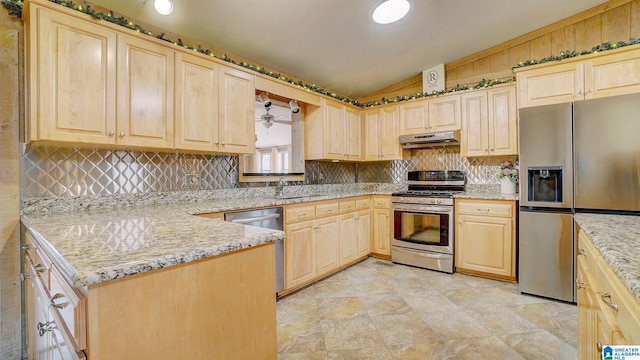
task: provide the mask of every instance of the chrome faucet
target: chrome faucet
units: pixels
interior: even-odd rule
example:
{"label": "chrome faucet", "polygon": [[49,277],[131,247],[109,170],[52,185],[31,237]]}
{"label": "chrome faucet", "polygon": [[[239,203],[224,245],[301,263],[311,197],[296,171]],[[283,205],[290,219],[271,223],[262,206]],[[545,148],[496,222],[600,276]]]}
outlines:
{"label": "chrome faucet", "polygon": [[285,184],[284,177],[280,177],[278,182],[277,195],[278,196],[280,197],[283,196],[284,188]]}

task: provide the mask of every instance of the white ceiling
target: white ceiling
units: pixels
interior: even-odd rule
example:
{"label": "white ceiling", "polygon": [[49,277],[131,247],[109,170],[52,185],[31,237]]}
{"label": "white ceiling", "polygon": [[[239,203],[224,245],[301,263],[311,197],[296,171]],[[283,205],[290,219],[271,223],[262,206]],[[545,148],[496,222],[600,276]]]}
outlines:
{"label": "white ceiling", "polygon": [[174,0],[174,12],[164,17],[155,13],[152,0],[104,0],[89,0],[91,2],[140,21],[229,52],[282,72],[296,76],[308,82],[353,98],[358,98],[417,75],[423,70],[439,63],[449,63],[570,16],[605,2],[605,0],[410,0],[412,8],[408,16],[399,22],[389,25],[377,25],[370,18],[371,9],[381,0]]}

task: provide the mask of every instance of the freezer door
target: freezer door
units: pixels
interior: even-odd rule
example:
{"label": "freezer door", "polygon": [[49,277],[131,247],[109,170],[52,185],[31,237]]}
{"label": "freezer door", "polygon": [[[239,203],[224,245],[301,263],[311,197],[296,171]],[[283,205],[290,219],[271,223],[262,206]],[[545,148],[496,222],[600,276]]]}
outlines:
{"label": "freezer door", "polygon": [[573,217],[571,213],[558,213],[527,211],[520,210],[519,246],[519,288],[520,292],[571,302],[574,302],[573,291],[574,282]]}
{"label": "freezer door", "polygon": [[568,103],[520,109],[519,114],[520,205],[530,207],[573,208],[572,123],[572,105]]}
{"label": "freezer door", "polygon": [[576,102],[574,106],[575,116],[574,122],[575,170],[575,208],[590,209],[640,211],[640,94],[629,95]]}

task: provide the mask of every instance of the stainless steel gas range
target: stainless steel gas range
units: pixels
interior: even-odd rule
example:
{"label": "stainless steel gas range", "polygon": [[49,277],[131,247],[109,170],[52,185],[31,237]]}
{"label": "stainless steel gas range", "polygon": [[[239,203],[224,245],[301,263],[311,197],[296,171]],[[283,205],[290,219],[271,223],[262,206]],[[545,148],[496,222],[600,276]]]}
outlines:
{"label": "stainless steel gas range", "polygon": [[465,191],[466,177],[464,172],[444,170],[432,171],[409,171],[407,177],[408,190],[392,194],[392,206],[394,222],[391,255],[393,262],[450,273],[454,273],[454,194]]}

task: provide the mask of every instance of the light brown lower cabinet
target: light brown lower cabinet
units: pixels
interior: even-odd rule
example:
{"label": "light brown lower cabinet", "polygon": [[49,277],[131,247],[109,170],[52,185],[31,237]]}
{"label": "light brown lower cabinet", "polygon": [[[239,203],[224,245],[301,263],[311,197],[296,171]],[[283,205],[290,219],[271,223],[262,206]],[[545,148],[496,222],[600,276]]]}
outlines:
{"label": "light brown lower cabinet", "polygon": [[577,287],[578,323],[578,359],[583,360],[590,360],[601,359],[602,348],[607,345],[635,345],[640,344],[640,304],[624,285],[607,263],[585,233],[581,230],[578,237],[576,286]]}
{"label": "light brown lower cabinet", "polygon": [[92,285],[81,289],[72,288],[53,265],[48,268],[37,260],[33,263],[35,243],[26,250],[26,334],[29,359],[127,359],[277,359],[275,287],[275,263],[274,244],[268,244],[189,263],[143,273]]}
{"label": "light brown lower cabinet", "polygon": [[372,196],[373,207],[372,214],[373,225],[372,242],[371,251],[373,256],[390,259],[391,252],[392,226],[393,223],[391,205],[391,200],[390,196]]}
{"label": "light brown lower cabinet", "polygon": [[493,200],[456,199],[456,225],[455,238],[456,272],[513,282],[516,282],[516,208],[515,201]]}
{"label": "light brown lower cabinet", "polygon": [[283,295],[289,293],[347,267],[368,256],[370,252],[371,230],[370,196],[337,200],[333,200],[310,202],[285,206],[285,232],[287,236],[285,243],[285,290],[278,294]]}

